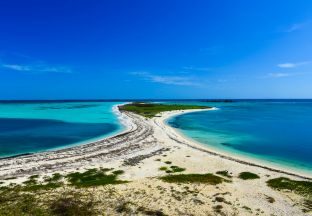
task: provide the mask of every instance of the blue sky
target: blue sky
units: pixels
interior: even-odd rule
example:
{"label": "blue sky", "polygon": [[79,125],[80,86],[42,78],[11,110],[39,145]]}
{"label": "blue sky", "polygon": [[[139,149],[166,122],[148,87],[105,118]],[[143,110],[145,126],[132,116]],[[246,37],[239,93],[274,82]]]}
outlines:
{"label": "blue sky", "polygon": [[260,1],[236,0],[203,1],[191,0],[123,1],[117,0],[106,1],[94,0],[83,1],[27,0],[0,1],[0,99],[80,99],[163,98],[312,98],[312,1],[308,0],[264,0]]}

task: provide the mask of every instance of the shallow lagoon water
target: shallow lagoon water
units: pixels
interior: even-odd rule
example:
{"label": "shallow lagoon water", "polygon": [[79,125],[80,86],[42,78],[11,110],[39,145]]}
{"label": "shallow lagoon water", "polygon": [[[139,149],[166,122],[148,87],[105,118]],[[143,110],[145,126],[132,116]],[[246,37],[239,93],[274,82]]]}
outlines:
{"label": "shallow lagoon water", "polygon": [[181,133],[190,138],[213,148],[234,154],[241,155],[266,161],[275,164],[302,170],[312,174],[312,101],[294,101],[288,100],[286,101],[236,101],[232,103],[226,103],[184,102],[189,103],[214,106],[220,108],[217,110],[190,113],[174,117],[168,120],[169,125],[178,129]]}
{"label": "shallow lagoon water", "polygon": [[44,103],[40,102],[10,103],[2,102],[0,105],[0,157],[29,153],[65,147],[71,145],[79,144],[95,138],[104,137],[116,134],[124,128],[120,123],[117,117],[113,112],[112,106],[119,103],[107,102],[54,102]]}
{"label": "shallow lagoon water", "polygon": [[[170,101],[164,103],[172,103],[216,106],[219,110],[190,113],[174,117],[168,120],[168,124],[177,129],[186,136],[207,146],[234,154],[255,158],[280,165],[303,170],[312,174],[312,100],[293,101],[291,100],[283,101],[244,101],[239,100],[232,103],[220,103],[189,101]],[[123,126],[113,112],[112,107],[121,102],[92,102],[54,102],[44,103],[40,102],[12,103],[0,102],[0,157],[29,153],[61,148],[88,142],[88,141],[116,134],[123,130]]]}

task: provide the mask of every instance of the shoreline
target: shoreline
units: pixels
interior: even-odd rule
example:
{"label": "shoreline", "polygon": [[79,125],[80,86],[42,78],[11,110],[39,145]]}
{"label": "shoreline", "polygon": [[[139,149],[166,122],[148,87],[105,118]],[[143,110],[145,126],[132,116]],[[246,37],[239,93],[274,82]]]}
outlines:
{"label": "shoreline", "polygon": [[[143,140],[153,132],[147,124],[140,124],[142,120],[140,116],[135,116],[130,113],[121,113],[117,107],[123,104],[118,104],[113,107],[113,111],[117,114],[120,121],[124,126],[123,130],[116,134],[90,142],[86,142],[79,145],[75,145],[65,146],[61,148],[39,152],[15,155],[1,158],[0,171],[0,180],[4,180],[8,178],[12,178],[17,179],[21,178],[22,180],[31,175],[44,173],[48,174],[52,172],[68,172],[79,169],[87,169],[91,167],[100,167],[103,163],[107,162],[115,165],[119,162],[133,156],[140,151],[151,151],[151,149],[145,148],[144,144],[133,144]],[[21,180],[17,181],[13,180],[13,183],[21,183]],[[153,142],[151,147],[155,147]]]}
{"label": "shoreline", "polygon": [[[71,173],[76,172],[82,173],[90,169],[95,169],[105,168],[124,171],[118,179],[128,181],[124,184],[113,184],[87,188],[76,188],[72,186],[65,180],[63,187],[43,192],[53,195],[75,190],[85,194],[92,193],[101,206],[107,204],[107,200],[114,201],[109,215],[121,215],[116,212],[116,206],[120,205],[120,200],[128,201],[150,209],[160,210],[166,214],[175,216],[184,215],[217,215],[216,206],[222,206],[222,211],[227,215],[238,215],[249,216],[260,212],[264,215],[307,215],[301,211],[304,206],[303,199],[300,195],[290,192],[276,191],[267,185],[267,181],[275,178],[286,177],[296,180],[302,180],[307,178],[283,172],[283,173],[225,158],[208,151],[207,147],[203,147],[185,139],[163,121],[174,112],[162,113],[158,117],[147,118],[125,111],[118,111],[123,119],[128,129],[112,137],[85,144],[59,150],[38,153],[0,160],[0,178],[1,186],[7,186],[12,183],[24,186],[31,176],[38,175],[38,181],[42,182],[48,177],[58,173],[64,177]],[[170,169],[174,166],[184,170],[175,174],[208,174],[224,179],[224,182],[217,185],[201,183],[169,183],[158,178],[169,174],[160,168]],[[240,173],[248,172],[258,176],[258,179],[246,180],[240,178]],[[183,111],[175,111],[175,114],[180,114],[203,110],[185,110]],[[115,196],[111,197],[110,189],[116,191]],[[226,172],[229,176],[225,177],[219,172]],[[104,194],[108,194],[107,199]],[[107,211],[106,207],[103,212]]]}
{"label": "shoreline", "polygon": [[[30,154],[18,155],[1,159],[0,170],[0,180],[7,178],[13,177],[25,179],[28,175],[58,172],[69,172],[75,170],[85,170],[89,168],[106,166],[107,167],[116,167],[131,170],[132,173],[128,176],[131,179],[158,176],[162,174],[158,172],[154,173],[149,172],[137,174],[137,169],[140,163],[148,166],[155,165],[151,158],[155,158],[156,155],[162,155],[165,151],[174,163],[174,161],[180,162],[184,161],[178,153],[183,145],[183,153],[191,150],[190,155],[199,155],[203,160],[212,161],[216,164],[212,169],[217,169],[225,165],[231,169],[232,163],[242,165],[241,169],[246,169],[243,167],[253,167],[260,172],[271,172],[304,179],[312,180],[311,176],[291,170],[278,167],[267,166],[265,163],[257,162],[240,157],[236,157],[230,154],[215,151],[204,145],[193,140],[189,139],[175,129],[166,124],[166,120],[174,116],[192,112],[205,111],[211,111],[211,109],[181,110],[160,113],[158,116],[150,119],[145,118],[136,114],[125,111],[120,111],[117,107],[123,104],[118,104],[113,107],[113,111],[118,115],[118,118],[125,128],[117,134],[90,142],[79,145],[71,146],[59,149]],[[195,163],[186,165],[188,170],[197,172],[198,168]]]}
{"label": "shoreline", "polygon": [[6,159],[15,158],[27,155],[31,155],[40,153],[44,152],[48,152],[61,150],[77,146],[90,144],[91,143],[96,142],[114,137],[115,136],[123,133],[128,131],[129,129],[130,124],[126,121],[129,121],[121,115],[118,109],[118,106],[126,104],[127,103],[122,103],[124,104],[117,104],[112,106],[112,111],[114,115],[116,115],[117,118],[120,125],[117,126],[121,127],[115,131],[109,133],[105,135],[101,135],[96,137],[91,138],[81,141],[75,143],[67,144],[63,146],[54,147],[47,149],[35,151],[21,152],[16,154],[0,156],[0,161]]}
{"label": "shoreline", "polygon": [[229,152],[220,150],[212,147],[203,143],[197,141],[186,136],[176,129],[167,124],[166,121],[171,118],[181,115],[189,113],[196,112],[209,111],[216,110],[219,108],[214,107],[211,109],[185,110],[181,110],[166,112],[162,113],[160,122],[158,122],[164,126],[169,132],[170,130],[173,132],[174,136],[181,140],[181,144],[184,144],[188,146],[205,152],[222,158],[240,163],[251,166],[253,166],[288,175],[301,178],[308,180],[312,180],[312,175],[302,170],[281,165],[280,165],[256,158],[252,158],[247,156],[245,156],[238,154],[233,154]]}

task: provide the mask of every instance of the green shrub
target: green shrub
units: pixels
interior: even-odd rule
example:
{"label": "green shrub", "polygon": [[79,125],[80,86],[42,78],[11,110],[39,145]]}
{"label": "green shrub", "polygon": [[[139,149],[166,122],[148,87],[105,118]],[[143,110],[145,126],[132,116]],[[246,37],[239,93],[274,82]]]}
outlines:
{"label": "green shrub", "polygon": [[124,171],[122,170],[118,170],[111,172],[115,175],[119,175],[124,174]]}
{"label": "green shrub", "polygon": [[168,170],[168,167],[163,166],[159,168],[160,171],[164,171]]}
{"label": "green shrub", "polygon": [[180,172],[182,172],[186,170],[187,169],[176,166],[172,166],[169,168],[171,168],[173,173]]}
{"label": "green shrub", "polygon": [[63,184],[64,183],[58,181],[62,178],[61,177],[60,174],[57,173],[52,175],[52,177],[46,178],[45,177],[44,183],[38,183],[37,178],[39,178],[39,176],[37,175],[35,175],[28,178],[30,179],[22,183],[26,186],[22,187],[22,190],[28,191],[45,190],[54,189],[62,186]]}
{"label": "green shrub", "polygon": [[164,176],[159,178],[162,180],[169,183],[203,183],[210,184],[214,185],[222,183],[225,179],[222,178],[218,176],[216,176],[210,173],[206,174],[186,174],[170,175]]}
{"label": "green shrub", "polygon": [[117,171],[116,173],[108,174],[107,175],[105,171],[94,169],[90,169],[83,173],[77,172],[71,173],[66,176],[71,185],[81,187],[95,186],[111,184],[117,184],[124,183],[127,181],[122,181],[117,179],[118,175],[121,174],[121,171]]}
{"label": "green shrub", "polygon": [[260,178],[258,175],[250,172],[244,172],[240,173],[238,177],[241,179],[245,180],[249,180],[256,179]]}
{"label": "green shrub", "polygon": [[[168,167],[163,166],[159,168],[159,170],[164,171],[167,173],[172,173],[181,172],[185,171],[185,168],[183,168],[176,166],[170,166],[170,170]],[[169,162],[171,163],[170,160]]]}
{"label": "green shrub", "polygon": [[312,182],[310,181],[300,181],[292,180],[288,178],[282,177],[279,178],[271,179],[267,181],[267,185],[272,188],[274,189],[281,190],[289,190],[304,196],[312,197]]}

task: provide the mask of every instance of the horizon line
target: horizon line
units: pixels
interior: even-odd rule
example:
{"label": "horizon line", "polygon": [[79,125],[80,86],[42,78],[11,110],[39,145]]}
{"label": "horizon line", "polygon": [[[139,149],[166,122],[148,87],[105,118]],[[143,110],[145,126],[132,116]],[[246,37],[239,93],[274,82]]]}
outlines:
{"label": "horizon line", "polygon": [[196,98],[192,99],[188,98],[174,98],[176,99],[170,98],[143,98],[139,99],[139,98],[134,99],[128,98],[124,98],[120,99],[0,99],[0,102],[8,102],[13,101],[11,102],[36,101],[85,101],[100,101],[98,102],[105,101],[110,102],[110,101],[114,102],[115,101],[155,101],[176,101],[174,100],[181,101],[187,101],[210,100],[312,100],[312,98]]}

